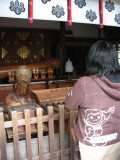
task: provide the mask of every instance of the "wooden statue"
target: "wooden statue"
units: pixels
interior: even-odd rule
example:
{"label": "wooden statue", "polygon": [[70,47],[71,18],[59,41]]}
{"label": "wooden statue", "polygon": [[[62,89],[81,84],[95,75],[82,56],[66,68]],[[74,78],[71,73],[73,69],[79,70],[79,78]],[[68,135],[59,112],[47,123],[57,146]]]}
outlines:
{"label": "wooden statue", "polygon": [[22,105],[35,103],[35,102],[34,98],[32,98],[29,92],[29,85],[31,80],[32,74],[32,73],[31,69],[26,66],[22,65],[23,66],[19,66],[16,70],[16,77],[17,83],[15,91],[12,92],[8,94],[5,100],[5,111],[9,110],[8,109],[8,107],[14,106],[18,106]]}
{"label": "wooden statue", "polygon": [[[51,58],[53,59],[48,59],[45,61],[38,63],[30,64],[26,64],[26,66],[30,68],[32,70],[36,68],[40,70],[42,70],[46,69],[46,70],[50,68],[52,69],[56,69],[60,68],[61,64],[61,61],[57,58]],[[15,72],[16,68],[20,65],[13,65],[11,66],[0,66],[0,79],[6,78],[8,75],[8,73]]]}

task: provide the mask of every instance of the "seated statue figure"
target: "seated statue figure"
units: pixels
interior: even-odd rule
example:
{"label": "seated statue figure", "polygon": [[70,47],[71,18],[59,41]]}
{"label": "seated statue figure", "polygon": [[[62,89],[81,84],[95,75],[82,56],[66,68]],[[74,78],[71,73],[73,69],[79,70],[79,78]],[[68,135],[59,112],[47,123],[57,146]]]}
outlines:
{"label": "seated statue figure", "polygon": [[20,106],[22,105],[35,103],[35,99],[31,97],[31,95],[29,91],[29,85],[31,80],[32,74],[32,73],[31,69],[26,66],[22,65],[23,66],[19,66],[16,70],[16,79],[17,83],[14,91],[10,93],[6,96],[5,103],[5,111],[8,111],[8,107],[15,106]]}

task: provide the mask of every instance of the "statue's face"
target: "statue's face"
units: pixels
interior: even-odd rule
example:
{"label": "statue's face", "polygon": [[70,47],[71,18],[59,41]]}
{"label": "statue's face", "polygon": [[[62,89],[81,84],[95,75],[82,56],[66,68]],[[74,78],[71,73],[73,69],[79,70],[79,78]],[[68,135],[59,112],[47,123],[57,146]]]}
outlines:
{"label": "statue's face", "polygon": [[26,94],[27,92],[28,94],[29,88],[30,80],[26,79],[21,79],[23,78],[17,80],[17,94],[18,92],[20,96],[21,94],[21,96]]}
{"label": "statue's face", "polygon": [[27,67],[25,66],[21,66],[16,69],[16,73],[17,87],[17,93],[19,93],[19,95],[25,95],[27,93],[28,89],[28,85],[29,85],[31,80],[32,74],[31,70]]}
{"label": "statue's face", "polygon": [[26,84],[30,83],[31,79],[31,76],[23,74],[19,74],[17,77],[17,82],[22,83],[26,83]]}

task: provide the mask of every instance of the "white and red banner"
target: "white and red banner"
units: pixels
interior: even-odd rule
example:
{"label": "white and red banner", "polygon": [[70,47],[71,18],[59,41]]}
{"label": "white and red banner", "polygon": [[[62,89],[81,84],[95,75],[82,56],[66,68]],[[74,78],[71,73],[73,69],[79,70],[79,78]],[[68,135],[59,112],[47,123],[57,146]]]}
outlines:
{"label": "white and red banner", "polygon": [[[68,25],[72,25],[72,23],[80,23],[95,24],[100,25],[101,29],[105,25],[112,26],[116,26],[120,27],[120,0],[33,0],[0,0],[0,17],[16,18],[29,19],[29,23],[34,23],[34,19],[40,20],[44,20],[59,21],[69,22]],[[28,1],[29,2],[31,3],[29,5]]]}

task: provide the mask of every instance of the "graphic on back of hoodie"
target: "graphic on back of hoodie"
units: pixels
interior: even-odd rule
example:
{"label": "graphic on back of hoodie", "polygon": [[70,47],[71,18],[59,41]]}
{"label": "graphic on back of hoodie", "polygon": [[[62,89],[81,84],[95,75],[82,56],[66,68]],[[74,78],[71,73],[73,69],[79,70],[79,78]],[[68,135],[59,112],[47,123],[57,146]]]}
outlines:
{"label": "graphic on back of hoodie", "polygon": [[87,142],[91,144],[93,145],[91,146],[94,146],[103,145],[103,146],[107,144],[107,142],[111,141],[117,138],[117,133],[115,133],[107,135],[101,135],[103,134],[103,130],[102,125],[107,122],[107,121],[114,112],[115,111],[115,107],[110,107],[106,112],[102,110],[98,109],[86,109],[85,113],[85,117],[84,121],[86,125],[85,126],[85,133],[86,135],[83,141],[83,143]]}

